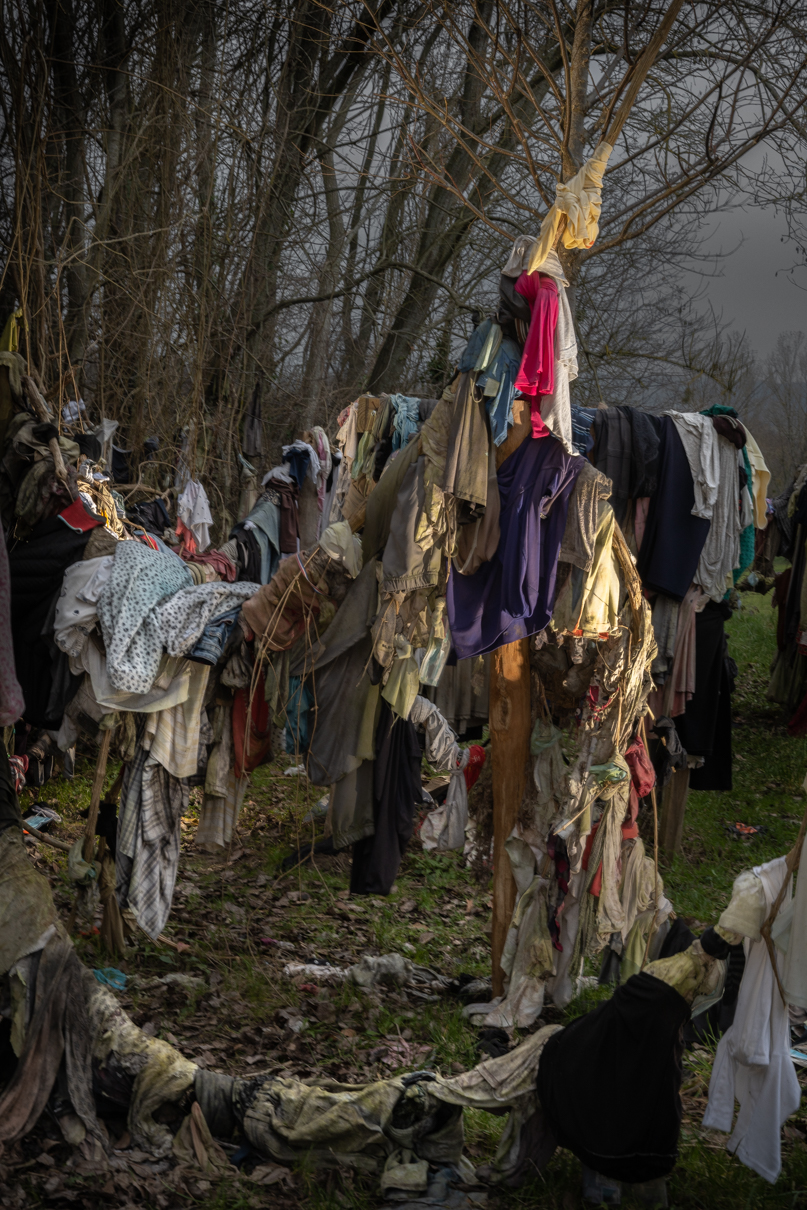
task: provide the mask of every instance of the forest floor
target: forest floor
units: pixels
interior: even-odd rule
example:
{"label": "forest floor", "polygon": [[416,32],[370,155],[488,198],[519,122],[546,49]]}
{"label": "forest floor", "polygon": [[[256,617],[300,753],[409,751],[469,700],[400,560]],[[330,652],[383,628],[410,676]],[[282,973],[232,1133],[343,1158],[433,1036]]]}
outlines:
{"label": "forest floor", "polygon": [[[314,825],[303,821],[322,793],[283,771],[292,761],[284,756],[257,771],[241,817],[237,840],[227,863],[193,849],[198,790],[183,826],[183,845],[174,905],[165,935],[181,949],[145,942],[117,964],[129,977],[121,1001],[138,1025],[166,1039],[207,1069],[251,1077],[263,1072],[360,1082],[430,1066],[447,1073],[472,1067],[480,1059],[475,1031],[462,1017],[461,1004],[448,996],[431,1003],[392,989],[366,995],[350,985],[333,988],[284,977],[286,963],[323,960],[345,967],[367,954],[399,953],[448,975],[489,975],[490,886],[477,881],[458,855],[429,855],[414,841],[388,899],[349,897],[349,855],[327,856],[283,874],[280,863],[299,843],[312,839]],[[735,789],[730,793],[696,793],[688,800],[683,853],[662,868],[666,892],[679,915],[692,924],[715,922],[739,870],[785,853],[794,842],[804,807],[802,784],[807,767],[807,740],[789,739],[779,708],[764,698],[776,635],[769,596],[748,593],[728,626],[730,651],[741,669],[734,697]],[[209,1210],[245,1210],[249,1207],[365,1210],[382,1205],[375,1179],[337,1171],[321,1177],[302,1165],[292,1172],[269,1165],[250,1175],[211,1178],[156,1170],[144,1153],[132,1152],[121,1120],[116,1169],[103,1175],[67,1163],[70,1152],[53,1123],[43,1117],[34,1132],[0,1158],[0,1206],[148,1207],[157,1210],[194,1205]],[[784,1128],[782,1176],[771,1187],[725,1151],[725,1136],[701,1128],[714,1050],[701,1046],[685,1053],[681,1158],[670,1180],[670,1205],[680,1210],[730,1210],[807,1206],[807,1113],[800,1111]],[[517,1191],[488,1192],[488,1210],[538,1206],[558,1210],[581,1206],[580,1163],[560,1149],[537,1180]],[[39,795],[64,815],[55,834],[71,840],[84,829],[79,813],[88,803],[93,764],[88,753],[72,782],[51,781]],[[466,1111],[467,1152],[477,1165],[492,1156],[504,1119]],[[51,880],[58,909],[66,921],[73,897],[64,854],[37,846],[34,859]],[[93,968],[110,965],[96,935],[75,936],[81,958]],[[569,1020],[609,993],[600,988],[578,997],[563,1013],[549,1009],[543,1020]],[[725,825],[739,821],[768,829],[752,841],[732,841]],[[155,981],[172,971],[201,980],[189,990]],[[572,1093],[600,1098],[606,1114],[608,1090],[593,1088]],[[26,790],[23,808],[35,797]]]}

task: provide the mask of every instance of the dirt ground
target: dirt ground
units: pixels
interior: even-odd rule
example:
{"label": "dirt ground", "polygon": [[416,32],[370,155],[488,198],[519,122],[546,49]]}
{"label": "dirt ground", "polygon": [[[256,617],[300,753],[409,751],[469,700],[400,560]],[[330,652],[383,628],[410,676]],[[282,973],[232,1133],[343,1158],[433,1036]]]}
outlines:
{"label": "dirt ground", "polygon": [[[308,818],[323,792],[284,772],[293,761],[283,754],[254,775],[231,854],[224,860],[200,853],[193,844],[200,791],[195,790],[183,826],[183,845],[173,909],[162,941],[153,944],[143,936],[117,967],[128,976],[121,1002],[139,1026],[166,1039],[207,1069],[249,1077],[270,1071],[301,1077],[360,1082],[430,1066],[445,1072],[464,1070],[483,1058],[477,1033],[462,1017],[462,1001],[450,992],[434,998],[409,990],[358,991],[352,984],[332,985],[323,979],[286,977],[284,967],[293,961],[350,965],[366,954],[399,953],[446,976],[489,976],[490,870],[470,871],[459,854],[429,855],[415,838],[388,899],[349,896],[349,855],[320,857],[284,872],[281,861],[321,829],[321,814]],[[807,766],[807,742],[789,739],[777,709],[763,699],[773,619],[767,599],[749,594],[748,608],[729,626],[731,651],[740,666],[735,709],[736,789],[731,795],[701,794],[689,798],[684,853],[663,869],[667,893],[684,919],[709,923],[724,902],[738,870],[784,852],[793,842],[804,805],[800,784]],[[149,1208],[348,1207],[363,1210],[382,1205],[375,1178],[343,1171],[316,1174],[303,1164],[293,1171],[248,1155],[238,1175],[156,1162],[131,1147],[123,1118],[106,1120],[114,1147],[109,1165],[100,1171],[75,1160],[54,1122],[45,1114],[32,1134],[0,1156],[0,1205]],[[802,1110],[784,1127],[784,1173],[771,1188],[725,1152],[725,1136],[701,1130],[714,1048],[700,1045],[684,1056],[682,1155],[670,1183],[671,1206],[706,1209],[807,1206],[807,1117]],[[487,1192],[488,1209],[535,1206],[568,1210],[581,1205],[579,1161],[559,1150],[541,1176],[520,1191]],[[88,749],[72,782],[53,780],[38,795],[64,816],[54,833],[67,841],[83,832],[94,757]],[[32,858],[50,879],[61,918],[67,921],[74,898],[63,853],[32,844]],[[466,1112],[467,1153],[478,1164],[491,1157],[504,1120],[481,1112]],[[94,969],[111,965],[95,930],[75,928],[79,956]],[[726,821],[764,822],[769,831],[752,848],[727,839]],[[609,993],[604,989],[587,990],[563,1011],[547,1008],[541,1023],[571,1019]],[[24,808],[36,799],[33,791],[23,792]],[[112,762],[106,785],[118,769]]]}

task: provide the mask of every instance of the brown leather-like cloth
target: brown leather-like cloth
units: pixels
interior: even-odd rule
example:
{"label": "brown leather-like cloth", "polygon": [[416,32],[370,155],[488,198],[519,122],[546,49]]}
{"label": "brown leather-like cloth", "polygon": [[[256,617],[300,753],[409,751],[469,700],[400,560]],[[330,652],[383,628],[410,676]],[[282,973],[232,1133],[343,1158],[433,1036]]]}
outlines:
{"label": "brown leather-like cloth", "polygon": [[316,549],[309,555],[292,556],[282,561],[276,575],[242,606],[244,618],[255,634],[271,652],[288,650],[305,632],[307,626],[312,626],[323,602],[329,597],[329,586],[325,575],[332,562],[324,551]]}

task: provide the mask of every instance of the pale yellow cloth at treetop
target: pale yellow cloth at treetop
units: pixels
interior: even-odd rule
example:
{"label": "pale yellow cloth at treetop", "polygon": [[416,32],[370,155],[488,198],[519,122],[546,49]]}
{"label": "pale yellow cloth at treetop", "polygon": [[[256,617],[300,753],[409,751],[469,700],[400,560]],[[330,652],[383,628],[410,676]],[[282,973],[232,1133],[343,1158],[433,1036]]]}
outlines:
{"label": "pale yellow cloth at treetop", "polygon": [[530,256],[528,271],[531,273],[538,269],[554,246],[561,220],[565,215],[567,222],[561,237],[565,248],[588,248],[592,246],[598,234],[602,201],[601,190],[606,165],[613,149],[610,144],[603,141],[574,177],[566,183],[558,181],[555,201],[542,222],[541,231]]}
{"label": "pale yellow cloth at treetop", "polygon": [[767,510],[766,495],[771,478],[771,474],[765,462],[761,449],[746,425],[746,445],[752,472],[752,496],[754,507],[754,524],[756,528],[763,529],[767,527]]}

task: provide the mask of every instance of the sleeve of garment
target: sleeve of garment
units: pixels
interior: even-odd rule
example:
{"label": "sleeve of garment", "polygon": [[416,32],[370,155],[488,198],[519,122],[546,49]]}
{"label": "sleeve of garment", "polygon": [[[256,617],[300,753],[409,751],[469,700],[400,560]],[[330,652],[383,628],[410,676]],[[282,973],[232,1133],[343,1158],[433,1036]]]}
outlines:
{"label": "sleeve of garment", "polygon": [[754,507],[754,523],[756,528],[763,529],[767,527],[767,504],[766,497],[771,477],[760,448],[750,432],[746,426],[746,447],[748,452],[752,470],[752,496]]}

